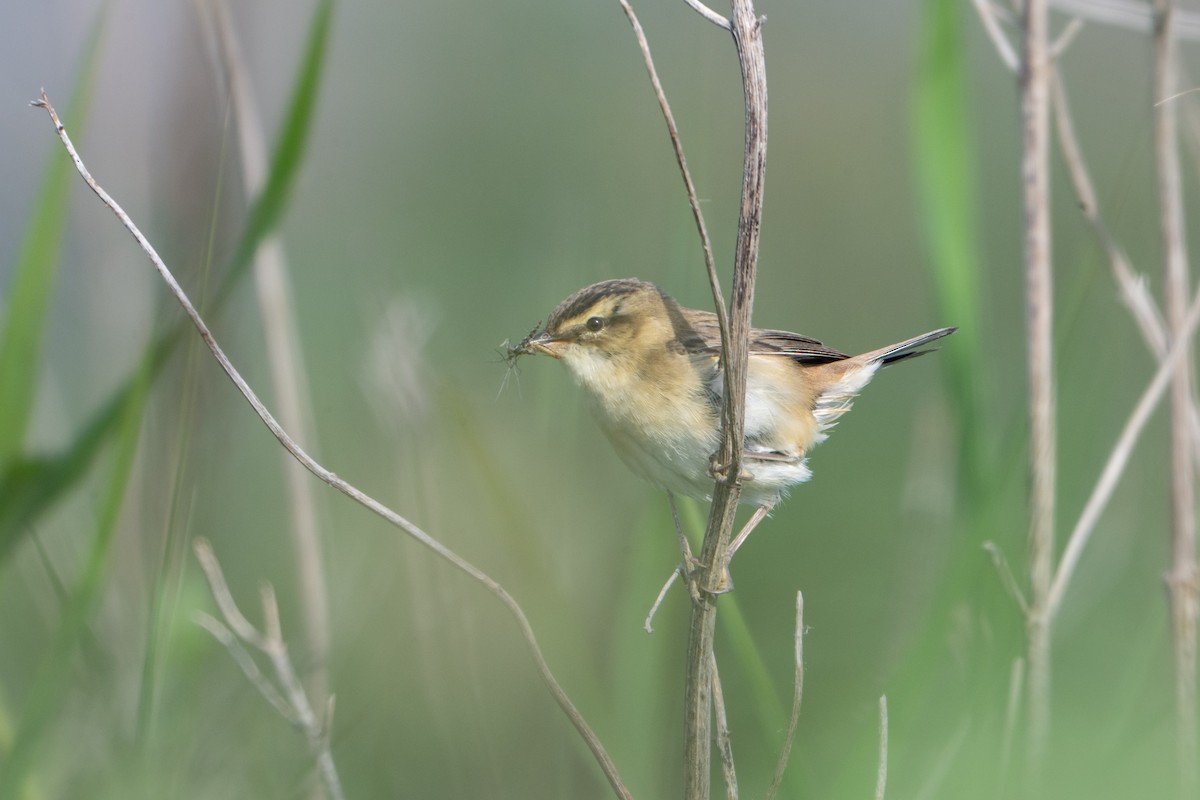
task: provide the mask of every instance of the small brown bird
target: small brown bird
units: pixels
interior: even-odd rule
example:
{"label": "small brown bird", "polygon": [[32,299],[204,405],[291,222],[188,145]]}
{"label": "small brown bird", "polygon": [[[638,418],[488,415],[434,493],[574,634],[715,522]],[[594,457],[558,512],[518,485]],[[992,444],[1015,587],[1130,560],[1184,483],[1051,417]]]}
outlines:
{"label": "small brown bird", "polygon": [[[544,328],[533,332],[511,351],[511,355],[541,353],[563,361],[586,393],[593,412],[620,457],[636,474],[661,489],[700,499],[711,499],[714,482],[711,464],[720,444],[720,413],[723,391],[719,326],[713,312],[684,308],[652,283],[634,279],[615,279],[585,287],[558,304]],[[785,331],[755,328],[750,335],[741,502],[758,508],[731,544],[730,556],[791,487],[812,477],[806,461],[809,449],[823,440],[880,367],[928,352],[917,348],[955,332],[956,328],[943,328],[852,358],[811,338]]]}

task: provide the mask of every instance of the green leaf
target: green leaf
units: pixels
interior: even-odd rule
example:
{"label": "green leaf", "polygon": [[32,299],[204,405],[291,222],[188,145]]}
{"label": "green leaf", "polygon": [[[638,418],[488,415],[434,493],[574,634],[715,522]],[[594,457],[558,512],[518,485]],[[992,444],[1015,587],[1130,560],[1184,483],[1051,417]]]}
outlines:
{"label": "green leaf", "polygon": [[978,365],[985,362],[982,342],[977,191],[973,165],[972,134],[969,118],[964,27],[967,6],[955,0],[925,0],[916,51],[918,55],[912,102],[912,140],[920,217],[926,252],[941,319],[960,330],[946,343],[945,352],[951,395],[961,419],[964,490],[974,496],[987,476],[984,434],[982,401],[984,396]]}

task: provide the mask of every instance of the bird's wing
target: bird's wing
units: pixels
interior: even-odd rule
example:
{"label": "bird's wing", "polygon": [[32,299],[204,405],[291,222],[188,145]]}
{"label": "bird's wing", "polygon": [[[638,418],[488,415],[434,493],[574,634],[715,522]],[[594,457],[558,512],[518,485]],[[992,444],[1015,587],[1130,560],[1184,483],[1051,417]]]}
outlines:
{"label": "bird's wing", "polygon": [[[800,363],[811,364],[825,363],[846,359],[848,355],[827,346],[818,340],[788,331],[753,328],[750,334],[750,353],[756,355],[778,355],[791,358]],[[680,338],[689,351],[720,354],[720,334],[716,316],[713,312],[685,309],[684,314],[692,335]]]}

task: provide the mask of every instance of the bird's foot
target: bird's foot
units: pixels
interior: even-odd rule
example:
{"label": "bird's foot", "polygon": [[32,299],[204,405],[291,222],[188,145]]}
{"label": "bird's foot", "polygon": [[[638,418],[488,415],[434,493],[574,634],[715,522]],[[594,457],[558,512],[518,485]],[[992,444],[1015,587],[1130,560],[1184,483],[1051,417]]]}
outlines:
{"label": "bird's foot", "polygon": [[[721,461],[718,454],[714,454],[710,457],[709,464],[709,474],[715,480],[723,482],[729,482],[729,472],[730,464],[726,462]],[[743,467],[739,472],[737,479],[739,483],[745,483],[754,480],[754,475]]]}

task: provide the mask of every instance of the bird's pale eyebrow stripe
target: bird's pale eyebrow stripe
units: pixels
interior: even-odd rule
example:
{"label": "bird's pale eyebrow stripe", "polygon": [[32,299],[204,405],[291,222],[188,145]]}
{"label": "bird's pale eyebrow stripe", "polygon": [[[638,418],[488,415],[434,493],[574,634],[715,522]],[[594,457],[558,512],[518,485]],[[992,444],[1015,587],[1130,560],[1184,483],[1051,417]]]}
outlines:
{"label": "bird's pale eyebrow stripe", "polygon": [[552,314],[548,324],[552,327],[566,320],[574,317],[589,309],[598,301],[607,297],[622,296],[632,293],[644,287],[642,283],[629,280],[613,280],[587,287],[564,300]]}

